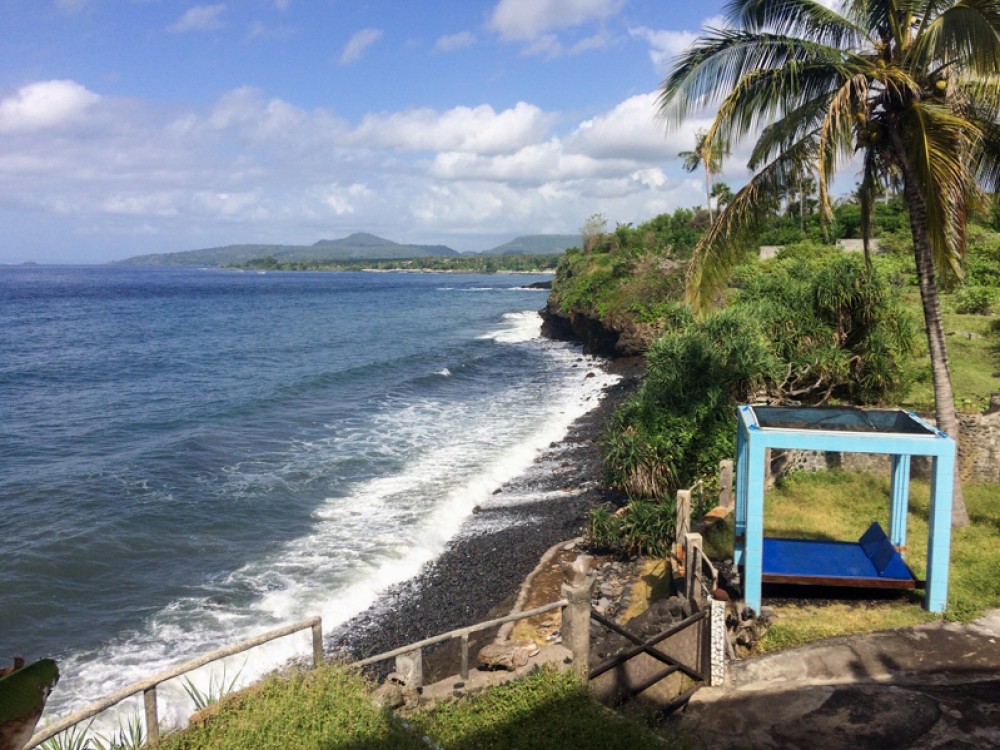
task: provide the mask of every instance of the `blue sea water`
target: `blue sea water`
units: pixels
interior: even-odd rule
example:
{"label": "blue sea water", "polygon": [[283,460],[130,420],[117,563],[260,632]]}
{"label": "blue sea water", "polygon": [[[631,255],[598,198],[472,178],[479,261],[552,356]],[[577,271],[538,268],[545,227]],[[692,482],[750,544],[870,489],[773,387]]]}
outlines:
{"label": "blue sea water", "polygon": [[[376,273],[264,273],[187,269],[104,267],[0,267],[0,663],[16,655],[57,658],[63,675],[46,713],[58,715],[206,650],[318,613],[328,628],[366,608],[387,586],[410,577],[442,550],[477,504],[497,502],[491,491],[522,471],[586,409],[588,399],[606,383],[604,376],[583,380],[574,348],[539,337],[544,293],[524,287],[539,277]],[[247,681],[294,655],[309,653],[305,635],[254,653],[235,666]],[[177,687],[175,713],[185,714]]]}

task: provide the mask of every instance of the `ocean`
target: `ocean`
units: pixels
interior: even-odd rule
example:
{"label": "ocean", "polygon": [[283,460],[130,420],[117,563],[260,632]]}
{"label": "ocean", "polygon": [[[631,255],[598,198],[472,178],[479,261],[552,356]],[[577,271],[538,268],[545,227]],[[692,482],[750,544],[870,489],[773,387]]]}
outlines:
{"label": "ocean", "polygon": [[[492,494],[499,485],[521,474],[590,407],[611,376],[582,377],[577,348],[541,338],[539,315],[546,293],[525,286],[544,277],[452,274],[256,272],[110,267],[0,267],[0,659],[55,657],[62,675],[45,714],[54,719],[128,684],[219,646],[313,615],[322,615],[326,631],[370,606],[390,585],[409,579],[443,550],[479,506],[533,500]],[[309,655],[308,633],[250,652],[225,666],[243,685],[290,659]],[[168,723],[180,721],[192,710],[181,684],[163,689],[161,713]],[[205,669],[192,679],[205,688],[220,678]]]}

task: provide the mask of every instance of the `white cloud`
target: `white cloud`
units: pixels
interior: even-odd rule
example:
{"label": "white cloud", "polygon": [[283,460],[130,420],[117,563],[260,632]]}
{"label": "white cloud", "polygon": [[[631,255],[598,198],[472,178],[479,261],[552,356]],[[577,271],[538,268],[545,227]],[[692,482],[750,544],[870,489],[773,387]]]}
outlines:
{"label": "white cloud", "polygon": [[251,23],[247,33],[246,39],[250,41],[258,39],[269,39],[286,40],[296,33],[292,27],[286,26],[270,26],[259,20],[256,20]]}
{"label": "white cloud", "polygon": [[383,34],[382,30],[369,28],[370,29],[363,29],[355,33],[345,46],[340,59],[340,64],[345,65],[353,63],[360,59],[366,53],[367,49],[381,38]]}
{"label": "white cloud", "polygon": [[580,123],[567,139],[566,144],[567,150],[583,153],[599,158],[630,159],[636,161],[654,161],[675,159],[677,153],[692,148],[697,130],[707,128],[711,119],[690,117],[678,128],[668,130],[658,117],[657,102],[658,92],[651,92],[634,96],[618,104],[611,110]]}
{"label": "white cloud", "polygon": [[[486,104],[440,110],[420,109],[372,114],[352,124],[323,109],[309,110],[249,87],[229,91],[206,110],[164,111],[141,102],[99,96],[71,82],[57,82],[63,104],[58,117],[51,108],[23,103],[46,99],[32,95],[54,83],[42,81],[0,103],[0,124],[17,128],[17,149],[0,152],[0,217],[37,216],[63,233],[94,238],[95,259],[106,259],[109,246],[119,258],[138,251],[126,241],[101,246],[97,238],[149,236],[148,251],[179,250],[245,241],[309,244],[322,237],[367,230],[403,242],[443,242],[459,249],[484,249],[517,233],[575,231],[588,215],[601,211],[613,221],[641,222],[664,211],[700,203],[700,181],[679,171],[674,153],[690,146],[691,133],[678,134],[679,146],[663,138],[652,119],[653,94],[630,98],[608,111],[577,122],[525,102],[500,110]],[[88,127],[85,145],[68,130],[56,138],[45,128],[70,121],[97,100],[100,127]]]}
{"label": "white cloud", "polygon": [[50,80],[27,85],[12,96],[0,101],[0,133],[28,132],[55,127],[78,119],[90,107],[100,101],[101,97],[72,80]]}
{"label": "white cloud", "polygon": [[698,33],[686,31],[656,30],[643,27],[639,27],[628,30],[631,36],[642,39],[650,45],[650,57],[658,73],[662,74],[669,68],[673,59],[693,44],[699,36]]}
{"label": "white cloud", "polygon": [[603,21],[617,13],[623,5],[623,0],[500,0],[491,14],[490,25],[505,41],[531,41],[552,30],[567,28],[593,21]]}
{"label": "white cloud", "polygon": [[327,206],[338,216],[350,215],[356,213],[359,202],[373,197],[374,193],[368,186],[362,183],[354,183],[345,187],[338,184],[332,184],[324,191],[321,200]]}
{"label": "white cloud", "polygon": [[226,8],[225,4],[218,4],[190,7],[175,23],[168,27],[169,32],[209,31],[221,28],[223,23],[220,17]]}
{"label": "white cloud", "polygon": [[446,53],[470,47],[475,45],[477,40],[474,34],[468,31],[465,31],[455,34],[438,38],[433,48],[437,52]]}
{"label": "white cloud", "polygon": [[397,113],[372,115],[366,116],[353,132],[353,141],[359,145],[394,148],[404,151],[440,151],[491,154],[513,151],[544,138],[554,118],[533,105],[519,102],[514,107],[497,113],[490,105],[481,105],[473,108],[461,106],[442,112],[430,109],[409,110]]}
{"label": "white cloud", "polygon": [[275,0],[275,6],[278,10],[283,11],[287,10],[290,6],[293,0]]}

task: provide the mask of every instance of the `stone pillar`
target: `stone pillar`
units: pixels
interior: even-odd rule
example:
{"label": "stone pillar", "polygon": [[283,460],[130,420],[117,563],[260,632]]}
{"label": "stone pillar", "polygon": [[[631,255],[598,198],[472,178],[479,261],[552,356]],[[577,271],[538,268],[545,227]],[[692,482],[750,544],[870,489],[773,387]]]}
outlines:
{"label": "stone pillar", "polygon": [[691,490],[678,490],[676,494],[675,543],[679,546],[684,544],[685,535],[689,533],[691,529]]}
{"label": "stone pillar", "polygon": [[563,646],[570,650],[573,656],[573,669],[586,684],[589,671],[591,597],[591,588],[593,577],[590,573],[591,556],[581,555],[572,563],[563,567],[564,581],[561,587],[561,595],[569,602],[562,610],[561,634]]}
{"label": "stone pillar", "polygon": [[416,649],[412,651],[396,657],[395,662],[395,671],[398,677],[407,688],[417,688],[423,686],[422,659],[422,649]]}
{"label": "stone pillar", "polygon": [[686,533],[683,540],[685,555],[686,595],[693,608],[700,609],[703,599],[702,584],[702,570],[701,553],[703,542],[702,535],[695,533]]}
{"label": "stone pillar", "polygon": [[718,506],[725,508],[733,508],[734,503],[733,488],[733,474],[734,462],[731,460],[722,460],[719,465],[719,487]]}
{"label": "stone pillar", "polygon": [[720,601],[713,598],[710,603],[711,608],[710,619],[710,676],[709,687],[718,687],[724,684],[725,680],[726,658],[726,605],[724,601]]}

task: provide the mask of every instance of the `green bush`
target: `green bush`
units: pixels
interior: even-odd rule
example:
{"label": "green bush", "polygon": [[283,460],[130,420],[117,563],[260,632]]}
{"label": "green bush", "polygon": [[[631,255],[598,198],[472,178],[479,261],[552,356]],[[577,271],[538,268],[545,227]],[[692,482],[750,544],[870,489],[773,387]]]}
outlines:
{"label": "green bush", "polygon": [[955,312],[961,314],[973,314],[984,315],[990,312],[997,299],[997,290],[991,287],[979,286],[967,286],[959,290],[955,295]]}
{"label": "green bush", "polygon": [[914,325],[897,300],[897,294],[880,273],[869,271],[861,257],[805,244],[787,247],[774,261],[758,264],[728,308],[716,312],[701,321],[679,315],[647,354],[648,374],[642,389],[622,406],[612,419],[605,445],[605,469],[609,483],[633,498],[669,498],[673,492],[715,472],[719,460],[734,455],[734,407],[740,403],[765,400],[771,403],[823,403],[832,400],[877,404],[905,389],[903,363],[914,343]]}

